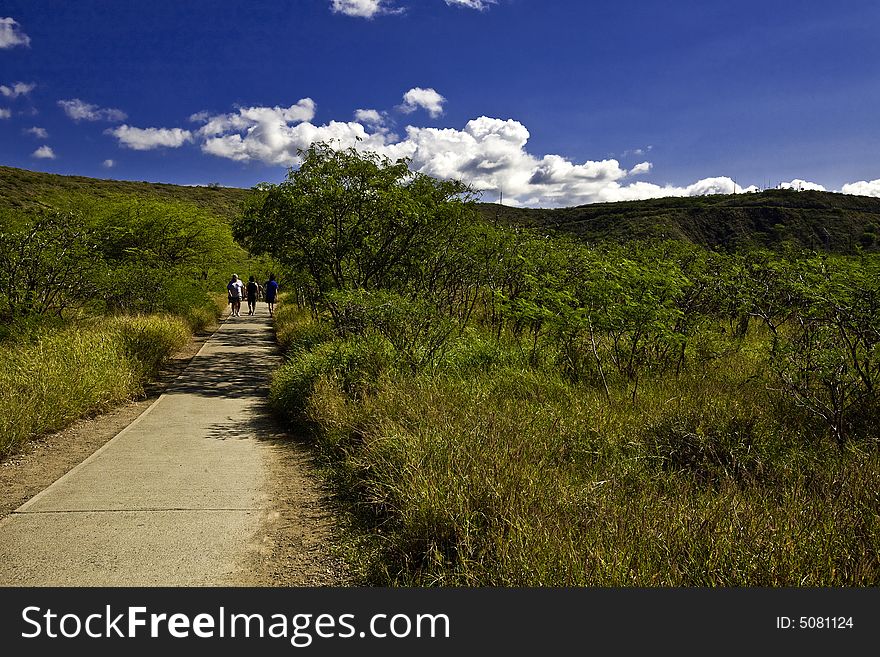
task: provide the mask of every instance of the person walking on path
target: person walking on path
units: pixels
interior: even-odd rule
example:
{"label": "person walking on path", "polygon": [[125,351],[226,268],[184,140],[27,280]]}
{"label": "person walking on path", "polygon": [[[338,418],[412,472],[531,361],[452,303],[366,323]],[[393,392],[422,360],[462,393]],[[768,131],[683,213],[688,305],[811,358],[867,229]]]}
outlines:
{"label": "person walking on path", "polygon": [[243,293],[243,285],[237,275],[233,274],[230,282],[227,286],[228,298],[232,308],[232,316],[236,317],[240,316],[240,310]]}
{"label": "person walking on path", "polygon": [[251,275],[246,287],[248,308],[248,315],[254,315],[256,308],[256,302],[262,291],[262,287],[255,281],[255,277]]}
{"label": "person walking on path", "polygon": [[265,297],[268,307],[270,316],[273,316],[279,286],[275,278],[275,273],[270,273],[269,279],[265,285]]}

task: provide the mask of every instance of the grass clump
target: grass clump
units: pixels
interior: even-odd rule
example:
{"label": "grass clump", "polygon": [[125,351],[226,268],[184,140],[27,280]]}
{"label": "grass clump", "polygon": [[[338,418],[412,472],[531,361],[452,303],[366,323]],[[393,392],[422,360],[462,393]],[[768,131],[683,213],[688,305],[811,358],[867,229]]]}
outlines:
{"label": "grass clump", "polygon": [[7,367],[0,371],[0,404],[5,409],[0,422],[0,456],[8,455],[29,439],[64,427],[76,418],[96,413],[142,393],[145,380],[154,375],[169,356],[185,344],[190,330],[182,320],[160,316],[136,316],[111,318],[38,333],[29,339],[7,345]]}
{"label": "grass clump", "polygon": [[779,422],[748,353],[728,355],[702,371],[644,379],[635,404],[625,383],[605,389],[574,384],[559,371],[526,366],[515,349],[476,331],[451,342],[437,368],[414,372],[380,337],[370,334],[326,341],[292,356],[273,381],[273,403],[291,416],[305,420],[335,471],[335,484],[371,537],[358,554],[365,583],[416,586],[858,586],[880,583],[880,501],[875,483],[880,475],[880,454],[867,443],[851,443],[843,451],[832,441],[806,441]]}

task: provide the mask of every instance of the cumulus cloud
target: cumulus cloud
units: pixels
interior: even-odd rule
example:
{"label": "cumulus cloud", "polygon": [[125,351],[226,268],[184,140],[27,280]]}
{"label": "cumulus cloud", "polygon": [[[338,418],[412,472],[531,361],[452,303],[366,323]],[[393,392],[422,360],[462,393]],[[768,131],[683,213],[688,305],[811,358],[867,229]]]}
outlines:
{"label": "cumulus cloud", "polygon": [[614,159],[577,162],[552,154],[538,157],[528,152],[526,147],[530,135],[525,126],[514,120],[503,120],[484,116],[468,122],[463,130],[408,127],[406,140],[393,146],[410,157],[413,169],[441,178],[458,178],[487,193],[503,193],[505,200],[517,205],[555,207],[604,202],[675,196],[754,192],[754,188],[743,189],[728,177],[705,178],[685,187],[626,181],[631,174]]}
{"label": "cumulus cloud", "polygon": [[335,147],[377,152],[392,159],[408,158],[412,169],[442,179],[462,179],[479,191],[491,194],[503,192],[505,200],[519,205],[562,206],[593,202],[745,191],[729,178],[707,178],[685,187],[664,186],[643,182],[626,183],[628,177],[648,173],[652,168],[651,162],[641,162],[628,171],[615,159],[574,161],[552,154],[539,157],[528,152],[529,131],[521,122],[483,116],[468,122],[463,129],[407,126],[405,135],[400,138],[383,129],[385,115],[376,109],[357,109],[354,122],[331,121],[325,124],[313,123],[316,106],[308,97],[289,107],[252,107],[213,116],[201,112],[195,119],[204,124],[193,136],[206,154],[241,162],[257,162],[281,166],[296,166],[301,162],[298,153],[318,141],[331,143]]}
{"label": "cumulus cloud", "polygon": [[30,42],[30,37],[22,31],[19,23],[10,17],[0,18],[0,49],[7,49],[19,46],[29,47]]}
{"label": "cumulus cloud", "polygon": [[47,131],[43,128],[35,126],[24,130],[24,134],[28,134],[40,139],[47,139],[49,135]]}
{"label": "cumulus cloud", "polygon": [[406,92],[403,96],[403,103],[397,108],[401,111],[408,114],[413,112],[420,108],[426,110],[433,119],[443,114],[443,104],[447,101],[444,97],[432,88],[427,88],[415,87]]}
{"label": "cumulus cloud", "polygon": [[8,119],[12,116],[11,110],[3,108],[0,108],[0,119]]}
{"label": "cumulus cloud", "polygon": [[464,7],[479,10],[481,11],[487,9],[490,5],[497,4],[497,0],[445,0],[446,4],[450,6]]}
{"label": "cumulus cloud", "polygon": [[778,189],[787,189],[799,191],[826,191],[825,187],[819,184],[799,179],[795,179],[789,182],[783,182],[778,185]]}
{"label": "cumulus cloud", "polygon": [[841,191],[842,193],[847,194],[865,196],[880,197],[880,179],[869,181],[860,181],[846,184],[842,186]]}
{"label": "cumulus cloud", "polygon": [[138,128],[124,125],[105,131],[118,139],[120,146],[139,151],[151,150],[159,148],[177,148],[193,140],[192,132],[178,128]]}
{"label": "cumulus cloud", "polygon": [[20,96],[27,96],[36,86],[36,84],[28,84],[20,82],[15,82],[12,86],[0,85],[0,95],[5,97],[14,99]]}
{"label": "cumulus cloud", "polygon": [[102,167],[109,169],[115,167],[116,163],[113,159],[105,159],[102,163]]}
{"label": "cumulus cloud", "polygon": [[56,159],[56,155],[51,147],[47,145],[43,145],[32,153],[32,157],[39,159]]}
{"label": "cumulus cloud", "polygon": [[348,16],[365,18],[370,19],[377,15],[402,13],[404,9],[394,7],[386,0],[331,0],[331,10],[335,13],[340,13]]}
{"label": "cumulus cloud", "polygon": [[96,105],[88,103],[76,98],[68,100],[62,100],[58,101],[58,105],[62,108],[68,117],[77,122],[82,120],[89,121],[97,121],[120,122],[125,120],[127,116],[124,112],[118,109],[110,108],[101,108]]}
{"label": "cumulus cloud", "polygon": [[376,129],[381,129],[385,127],[387,119],[387,115],[383,112],[373,109],[357,109],[354,114],[354,118],[356,122],[361,123],[369,127]]}
{"label": "cumulus cloud", "polygon": [[202,149],[205,153],[238,161],[260,161],[272,165],[291,166],[301,163],[297,150],[307,148],[315,142],[328,142],[339,148],[358,147],[367,150],[378,150],[384,148],[385,136],[375,133],[370,135],[360,123],[332,121],[326,125],[317,126],[307,121],[292,125],[282,121],[273,121],[255,125],[245,131],[209,137],[202,144]]}
{"label": "cumulus cloud", "polygon": [[[627,169],[616,158],[575,160],[554,154],[536,155],[528,151],[529,131],[520,121],[482,116],[467,122],[461,129],[407,126],[402,137],[388,131],[388,114],[375,109],[356,109],[353,121],[314,122],[317,108],[313,99],[305,98],[288,107],[244,107],[228,113],[213,114],[201,111],[189,118],[202,125],[193,131],[162,128],[139,129],[125,125],[106,131],[119,139],[120,145],[139,150],[197,143],[205,154],[236,161],[291,167],[301,163],[299,152],[320,141],[337,148],[376,152],[393,160],[406,158],[413,170],[442,179],[461,179],[490,200],[502,194],[506,203],[525,206],[564,207],[590,203],[751,192],[759,191],[755,186],[743,187],[727,176],[706,177],[687,185],[657,184],[632,178],[653,173],[653,163],[644,160]],[[843,192],[880,196],[880,180],[844,185]],[[820,185],[797,179],[785,184],[794,189],[825,189]]]}
{"label": "cumulus cloud", "polygon": [[316,104],[311,98],[304,98],[287,108],[277,107],[257,107],[239,108],[237,112],[210,116],[206,111],[191,115],[190,120],[204,124],[199,133],[204,136],[214,136],[233,131],[241,131],[265,125],[279,123],[287,124],[311,121],[314,117]]}

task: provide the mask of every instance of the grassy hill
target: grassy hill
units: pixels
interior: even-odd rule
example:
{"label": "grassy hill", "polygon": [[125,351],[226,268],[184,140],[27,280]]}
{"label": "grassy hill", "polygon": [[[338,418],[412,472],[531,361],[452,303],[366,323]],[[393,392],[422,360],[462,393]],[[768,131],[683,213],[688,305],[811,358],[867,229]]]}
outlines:
{"label": "grassy hill", "polygon": [[[684,239],[702,245],[732,247],[743,245],[758,245],[776,248],[786,242],[813,249],[849,253],[860,247],[868,251],[880,251],[880,199],[825,192],[771,190],[755,194],[720,195],[595,204],[556,209],[529,209],[478,203],[478,209],[487,220],[504,224],[538,228],[547,227],[573,233],[589,241],[658,238]],[[235,216],[249,193],[247,189],[206,186],[192,187],[158,183],[122,181],[50,174],[0,166],[0,207],[22,208],[52,205],[78,195],[96,198],[129,195],[193,203],[229,220]]]}
{"label": "grassy hill", "polygon": [[0,207],[22,209],[51,206],[76,196],[82,196],[95,199],[123,196],[136,196],[163,201],[188,202],[199,206],[223,218],[230,219],[238,213],[241,204],[250,191],[246,189],[203,186],[196,187],[157,183],[108,180],[76,176],[58,175],[0,166]]}
{"label": "grassy hill", "polygon": [[628,202],[594,204],[560,209],[527,209],[480,203],[480,210],[487,219],[509,225],[552,228],[572,233],[590,241],[605,239],[660,238],[682,239],[703,245],[730,247],[745,245],[759,245],[774,248],[786,242],[813,249],[849,253],[860,247],[869,251],[880,251],[880,199],[826,192],[770,190],[761,193],[680,198],[668,198]]}

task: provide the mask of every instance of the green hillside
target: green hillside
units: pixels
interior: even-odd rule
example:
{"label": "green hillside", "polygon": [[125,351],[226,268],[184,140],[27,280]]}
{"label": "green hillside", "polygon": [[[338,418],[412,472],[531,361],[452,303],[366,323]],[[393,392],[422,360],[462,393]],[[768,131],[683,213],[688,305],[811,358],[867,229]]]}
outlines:
{"label": "green hillside", "polygon": [[[751,244],[775,248],[787,242],[811,249],[850,253],[859,248],[869,251],[880,251],[880,199],[825,192],[769,190],[756,194],[722,195],[594,204],[558,209],[530,209],[488,204],[477,204],[482,216],[492,222],[530,227],[548,227],[573,233],[589,241],[658,238],[683,239],[700,245],[733,247]],[[206,186],[193,187],[159,183],[109,180],[51,174],[0,166],[0,207],[21,208],[53,205],[81,195],[96,199],[125,195],[193,203],[218,216],[230,219],[236,216],[249,193],[247,189]]]}
{"label": "green hillside", "polygon": [[136,196],[161,201],[172,201],[193,203],[216,215],[229,219],[237,215],[241,204],[250,191],[245,189],[208,186],[195,187],[156,183],[109,180],[75,176],[58,175],[0,166],[0,207],[11,208],[27,208],[51,206],[79,196],[97,199],[124,196]]}
{"label": "green hillside", "polygon": [[826,192],[770,190],[761,193],[680,198],[668,198],[640,201],[596,204],[557,209],[527,209],[480,203],[480,209],[486,218],[503,224],[553,228],[573,233],[589,241],[605,239],[660,238],[684,239],[701,245],[733,247],[743,245],[777,247],[786,242],[813,249],[850,253],[858,247],[871,251],[880,250],[880,199]]}

